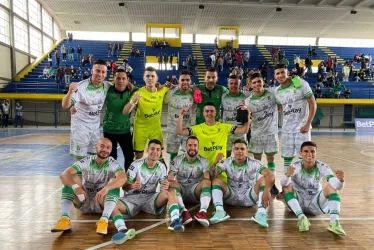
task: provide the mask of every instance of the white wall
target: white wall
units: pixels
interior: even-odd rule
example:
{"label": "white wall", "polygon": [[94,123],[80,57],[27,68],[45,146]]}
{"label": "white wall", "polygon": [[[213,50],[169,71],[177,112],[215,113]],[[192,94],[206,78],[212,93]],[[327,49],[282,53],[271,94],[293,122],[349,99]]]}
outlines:
{"label": "white wall", "polygon": [[0,66],[1,64],[0,71],[0,77],[3,78],[10,79],[12,78],[11,67],[11,52],[10,48],[2,45],[0,45]]}
{"label": "white wall", "polygon": [[15,53],[16,55],[16,72],[17,74],[28,65],[29,65],[29,56],[26,55],[22,53],[16,51]]}

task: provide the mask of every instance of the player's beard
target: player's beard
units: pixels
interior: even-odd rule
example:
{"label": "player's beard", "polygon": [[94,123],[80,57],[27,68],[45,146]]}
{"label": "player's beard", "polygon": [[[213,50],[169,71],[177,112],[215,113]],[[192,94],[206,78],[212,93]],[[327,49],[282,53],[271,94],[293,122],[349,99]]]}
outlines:
{"label": "player's beard", "polygon": [[197,155],[198,151],[196,150],[188,150],[187,153],[190,157],[195,157]]}
{"label": "player's beard", "polygon": [[109,154],[104,153],[101,151],[100,150],[97,154],[98,157],[103,160],[108,158],[109,156]]}

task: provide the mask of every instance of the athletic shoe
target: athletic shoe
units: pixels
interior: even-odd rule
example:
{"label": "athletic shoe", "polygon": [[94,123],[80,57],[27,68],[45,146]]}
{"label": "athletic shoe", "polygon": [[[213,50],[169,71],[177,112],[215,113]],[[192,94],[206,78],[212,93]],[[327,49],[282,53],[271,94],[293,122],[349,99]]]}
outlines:
{"label": "athletic shoe", "polygon": [[168,228],[170,230],[176,232],[182,232],[184,231],[184,227],[182,223],[180,218],[176,218],[178,219],[173,220],[170,224]]}
{"label": "athletic shoe", "polygon": [[281,192],[277,194],[276,197],[276,198],[280,200],[284,200],[284,194],[285,193]]}
{"label": "athletic shoe", "polygon": [[338,235],[340,235],[345,236],[346,234],[342,227],[341,226],[338,220],[337,220],[334,222],[329,224],[328,231],[330,231]]}
{"label": "athletic shoe", "polygon": [[136,233],[135,229],[123,229],[113,235],[112,238],[113,243],[118,244],[122,244],[126,241],[135,237]]}
{"label": "athletic shoe", "polygon": [[279,190],[276,186],[275,183],[271,189],[271,191],[270,191],[272,195],[278,195],[279,194]]}
{"label": "athletic shoe", "polygon": [[182,214],[182,223],[183,225],[187,225],[189,223],[193,220],[191,215],[189,211],[183,211]]}
{"label": "athletic shoe", "polygon": [[54,228],[51,229],[51,232],[58,232],[71,230],[71,223],[70,219],[68,219],[65,217],[61,217],[60,219],[54,227]]}
{"label": "athletic shoe", "polygon": [[101,219],[96,223],[97,227],[96,233],[101,235],[105,235],[107,234],[108,222],[107,222],[103,219]]}
{"label": "athletic shoe", "polygon": [[298,225],[300,233],[301,232],[309,231],[309,229],[310,225],[311,225],[309,221],[306,217],[302,216],[298,221]]}
{"label": "athletic shoe", "polygon": [[214,224],[228,220],[230,217],[226,212],[222,210],[219,210],[215,212],[213,217],[210,219],[209,220],[211,224]]}
{"label": "athletic shoe", "polygon": [[267,217],[265,213],[261,213],[257,212],[253,217],[252,215],[252,220],[254,221],[263,227],[268,228],[269,226],[267,222]]}
{"label": "athletic shoe", "polygon": [[202,211],[199,212],[194,215],[194,217],[199,223],[205,227],[208,227],[209,226],[209,222],[208,217],[206,212]]}

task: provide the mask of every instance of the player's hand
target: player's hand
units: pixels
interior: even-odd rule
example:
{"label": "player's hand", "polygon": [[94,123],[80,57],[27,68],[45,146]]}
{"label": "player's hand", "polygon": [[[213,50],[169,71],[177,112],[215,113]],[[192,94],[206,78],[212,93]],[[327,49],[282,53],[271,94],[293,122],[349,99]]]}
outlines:
{"label": "player's hand", "polygon": [[159,82],[156,82],[155,87],[156,87],[158,91],[162,89],[163,88],[163,84],[162,86]]}
{"label": "player's hand", "polygon": [[170,172],[167,179],[169,182],[174,181],[174,175],[171,171],[171,174]]}
{"label": "player's hand", "polygon": [[135,182],[135,184],[134,182],[131,186],[131,189],[138,190],[142,187],[140,186],[142,186],[139,178],[137,178]]}
{"label": "player's hand", "polygon": [[270,191],[264,191],[262,196],[262,200],[261,203],[264,208],[266,208],[270,206],[271,202],[271,195]]}
{"label": "player's hand", "polygon": [[75,189],[74,192],[76,196],[80,195],[84,195],[84,199],[86,199],[87,195],[85,191],[82,187],[79,187]]}
{"label": "player's hand", "polygon": [[301,126],[300,133],[302,133],[303,134],[308,132],[310,129],[310,124],[305,124],[302,128]]}
{"label": "player's hand", "polygon": [[72,83],[69,85],[69,89],[68,93],[71,94],[72,94],[78,90],[78,84],[80,83]]}
{"label": "player's hand", "polygon": [[135,86],[133,84],[129,83],[128,82],[127,88],[128,86],[128,89],[130,92],[134,90]]}
{"label": "player's hand", "polygon": [[73,105],[70,109],[71,115],[74,115],[77,111],[77,110]]}
{"label": "player's hand", "polygon": [[217,154],[215,162],[216,167],[217,165],[218,164],[222,161],[222,160],[224,156],[224,154],[222,153],[218,153],[220,154]]}
{"label": "player's hand", "polygon": [[161,190],[165,190],[165,191],[169,189],[169,184],[170,184],[168,180],[166,178],[162,183]]}
{"label": "player's hand", "polygon": [[135,104],[141,99],[141,95],[140,94],[136,94],[133,99],[133,103]]}
{"label": "player's hand", "polygon": [[344,175],[345,175],[344,171],[340,170],[336,170],[338,171],[335,171],[335,175],[338,180],[342,182],[344,182]]}
{"label": "player's hand", "polygon": [[109,188],[105,186],[105,187],[100,190],[96,195],[95,197],[96,201],[100,204],[104,204],[104,201],[105,197],[107,194],[109,190]]}
{"label": "player's hand", "polygon": [[166,81],[165,83],[165,87],[170,88],[173,86],[171,82],[170,81]]}
{"label": "player's hand", "polygon": [[294,170],[295,170],[293,166],[289,166],[287,169],[286,176],[289,177],[293,176],[294,172]]}
{"label": "player's hand", "polygon": [[183,107],[180,114],[182,116],[187,113],[188,113],[189,109],[188,107]]}

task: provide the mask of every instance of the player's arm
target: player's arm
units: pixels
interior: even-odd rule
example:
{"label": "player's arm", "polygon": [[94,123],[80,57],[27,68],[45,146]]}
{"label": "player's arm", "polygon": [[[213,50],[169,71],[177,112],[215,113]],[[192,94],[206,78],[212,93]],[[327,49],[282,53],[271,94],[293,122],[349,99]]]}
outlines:
{"label": "player's arm", "polygon": [[264,208],[268,207],[271,203],[271,195],[270,191],[273,185],[274,185],[275,179],[273,173],[268,169],[261,165],[261,166],[258,172],[265,178],[265,189],[264,189],[261,203]]}
{"label": "player's arm", "polygon": [[335,173],[326,165],[322,165],[321,168],[321,172],[322,176],[326,178],[327,182],[335,189],[337,190],[341,190],[344,188],[345,180],[345,175],[344,171],[340,170],[336,170]]}
{"label": "player's arm", "polygon": [[210,176],[212,180],[225,171],[225,161],[222,161],[224,155],[222,154],[224,153],[219,153],[216,158],[215,162],[213,164],[210,168]]}
{"label": "player's arm", "polygon": [[72,188],[79,199],[79,200],[83,202],[85,199],[86,193],[82,186],[78,186],[82,184],[80,183],[76,183],[74,180],[74,178],[79,170],[81,173],[81,169],[79,165],[77,164],[75,164],[68,168],[60,174],[60,179],[61,181],[64,185]]}
{"label": "player's arm", "polygon": [[189,108],[187,107],[184,108],[183,107],[179,115],[178,122],[177,120],[176,133],[178,135],[187,136],[191,135],[191,129],[189,128],[183,128],[183,116],[188,112]]}
{"label": "player's arm", "polygon": [[68,92],[64,97],[62,101],[62,108],[67,109],[69,109],[72,105],[73,104],[72,99],[73,94],[78,90],[78,83],[72,83],[69,85],[69,89]]}
{"label": "player's arm", "polygon": [[238,127],[237,126],[233,128],[233,132],[231,133],[236,134],[247,134],[250,128],[251,120],[251,113],[250,109],[246,109],[248,110],[248,118],[247,122],[246,122],[242,125],[244,126]]}
{"label": "player's arm", "polygon": [[138,94],[134,93],[134,97],[130,99],[130,101],[124,106],[123,110],[123,114],[127,115],[130,114],[133,109],[137,104],[141,97],[140,94]]}
{"label": "player's arm", "polygon": [[104,187],[96,194],[95,199],[101,204],[105,203],[104,202],[104,200],[109,191],[115,189],[122,187],[126,182],[127,181],[127,177],[124,170],[118,165],[115,172],[115,178],[112,178],[105,187]]}
{"label": "player's arm", "polygon": [[294,176],[295,172],[295,167],[291,165],[289,167],[288,165],[287,171],[284,176],[281,177],[281,182],[280,180],[281,186],[287,187],[290,183],[291,185],[291,177]]}
{"label": "player's arm", "polygon": [[309,112],[308,117],[306,122],[306,126],[307,124],[309,128],[311,124],[315,115],[317,107],[316,101],[313,95],[308,98],[307,99],[308,106],[309,108]]}
{"label": "player's arm", "polygon": [[128,175],[127,181],[123,186],[123,190],[125,191],[129,191],[133,189],[137,190],[141,188],[141,183],[140,179],[138,175],[138,168],[132,164],[131,164],[127,172],[127,177]]}

